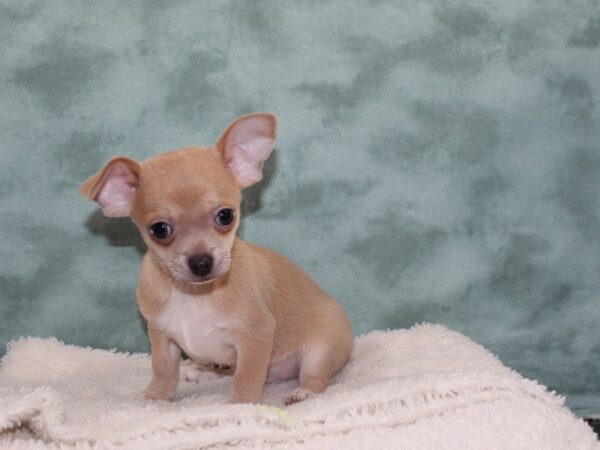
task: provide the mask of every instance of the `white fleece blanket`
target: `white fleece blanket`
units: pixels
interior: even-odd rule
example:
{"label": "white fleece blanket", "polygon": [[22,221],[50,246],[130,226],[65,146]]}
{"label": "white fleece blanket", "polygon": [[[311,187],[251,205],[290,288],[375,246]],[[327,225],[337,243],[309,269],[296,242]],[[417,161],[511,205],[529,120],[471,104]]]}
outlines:
{"label": "white fleece blanket", "polygon": [[145,401],[140,394],[150,379],[150,362],[147,354],[131,355],[66,345],[54,339],[27,338],[11,343],[0,369],[0,448],[159,449],[221,448],[418,449],[600,449],[598,442],[590,428],[563,406],[563,399],[506,367],[490,353],[464,336],[436,325],[420,325],[411,329],[385,332],[377,331],[356,339],[355,350],[349,363],[324,394],[284,409],[282,399],[297,383],[293,381],[265,386],[264,405],[227,405],[228,379],[209,378],[197,384],[185,382],[186,364],[175,400],[171,402]]}

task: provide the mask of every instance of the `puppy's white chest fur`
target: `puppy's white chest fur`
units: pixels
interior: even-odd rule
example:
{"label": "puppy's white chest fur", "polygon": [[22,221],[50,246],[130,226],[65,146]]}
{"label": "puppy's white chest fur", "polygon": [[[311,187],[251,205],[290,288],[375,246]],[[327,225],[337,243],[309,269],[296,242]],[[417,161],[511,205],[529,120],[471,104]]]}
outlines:
{"label": "puppy's white chest fur", "polygon": [[228,320],[223,315],[218,313],[212,305],[210,299],[186,294],[173,288],[168,304],[156,319],[156,325],[163,330],[193,359],[199,362],[211,362],[229,364],[235,364],[235,352],[231,337],[231,332],[227,330]]}

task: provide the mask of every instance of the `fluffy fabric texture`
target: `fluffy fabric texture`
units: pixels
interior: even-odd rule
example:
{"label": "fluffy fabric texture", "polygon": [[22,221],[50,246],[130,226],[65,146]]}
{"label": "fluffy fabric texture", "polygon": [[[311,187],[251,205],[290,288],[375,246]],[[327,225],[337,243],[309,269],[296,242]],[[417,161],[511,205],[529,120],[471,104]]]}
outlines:
{"label": "fluffy fabric texture", "polygon": [[563,406],[563,399],[506,367],[489,352],[462,335],[435,325],[421,325],[408,330],[372,332],[357,339],[352,359],[324,394],[284,409],[282,399],[296,385],[296,381],[267,385],[263,405],[231,405],[227,403],[229,380],[208,377],[196,385],[182,381],[192,365],[184,362],[181,385],[173,402],[145,402],[141,393],[150,379],[150,359],[146,354],[128,354],[66,345],[55,339],[26,338],[10,344],[0,372],[0,447],[5,448],[127,448],[166,449],[239,447],[284,448],[396,448],[577,449],[600,449],[592,430]]}
{"label": "fluffy fabric texture", "polygon": [[0,348],[21,335],[54,336],[67,342],[132,352],[149,351],[134,299],[143,243],[130,220],[105,218],[97,206],[78,195],[79,185],[112,157],[121,154],[141,160],[177,147],[212,144],[230,121],[243,112],[271,111],[280,119],[276,149],[265,165],[265,180],[244,192],[243,239],[276,250],[300,265],[330,294],[342,302],[357,334],[427,322],[442,323],[475,339],[519,372],[565,394],[577,413],[600,416],[600,257],[600,1],[596,0],[224,0],[132,1],[1,0],[0,9],[0,221],[3,237],[0,241]]}

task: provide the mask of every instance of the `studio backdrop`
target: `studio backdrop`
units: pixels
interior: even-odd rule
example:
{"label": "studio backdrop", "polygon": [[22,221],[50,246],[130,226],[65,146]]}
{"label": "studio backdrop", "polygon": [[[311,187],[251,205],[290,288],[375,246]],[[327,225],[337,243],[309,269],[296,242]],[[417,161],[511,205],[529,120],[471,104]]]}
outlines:
{"label": "studio backdrop", "polygon": [[125,155],[142,160],[163,151],[191,145],[211,145],[228,123],[241,113],[268,110],[279,117],[278,139],[263,182],[246,193],[241,237],[274,249],[298,263],[348,309],[356,335],[375,329],[402,328],[423,322],[441,323],[485,345],[508,365],[569,397],[569,405],[581,414],[600,413],[600,8],[597,0],[501,0],[163,1],[53,1],[1,0],[0,13],[0,347],[21,336],[55,336],[67,343],[128,351],[148,351],[147,337],[135,305],[136,278],[144,246],[129,219],[109,219],[77,193],[81,182],[114,156]]}

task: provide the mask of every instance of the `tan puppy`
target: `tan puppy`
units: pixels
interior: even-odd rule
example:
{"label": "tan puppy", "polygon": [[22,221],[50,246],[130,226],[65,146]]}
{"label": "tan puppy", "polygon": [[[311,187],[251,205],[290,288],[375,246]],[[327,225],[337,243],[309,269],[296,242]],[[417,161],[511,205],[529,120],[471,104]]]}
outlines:
{"label": "tan puppy", "polygon": [[275,138],[276,120],[271,114],[259,113],[240,117],[227,128],[213,148],[188,148],[162,154],[140,163],[125,157],[114,158],[99,172],[85,181],[81,188],[82,195],[99,203],[107,216],[131,216],[149,248],[142,262],[137,293],[138,306],[147,321],[152,353],[153,378],[144,395],[151,399],[169,399],[174,395],[179,379],[179,364],[182,350],[203,367],[233,372],[230,394],[231,402],[260,402],[264,383],[299,377],[300,385],[285,400],[286,404],[297,402],[326,389],[332,376],[344,366],[352,350],[353,338],[350,323],[339,303],[324,293],[310,277],[293,263],[276,253],[236,238],[236,231],[240,223],[241,190],[261,180],[263,163],[271,152]]}

